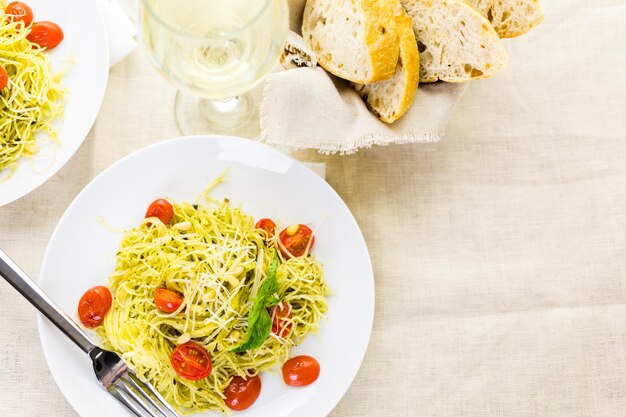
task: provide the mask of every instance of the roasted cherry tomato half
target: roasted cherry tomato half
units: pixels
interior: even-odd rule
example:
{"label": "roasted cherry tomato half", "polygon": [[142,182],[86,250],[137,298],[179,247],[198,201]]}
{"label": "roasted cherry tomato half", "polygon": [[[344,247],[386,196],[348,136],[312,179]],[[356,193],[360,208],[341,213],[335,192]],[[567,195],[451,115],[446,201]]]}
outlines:
{"label": "roasted cherry tomato half", "polygon": [[178,293],[165,289],[159,288],[154,290],[154,301],[157,308],[162,311],[166,313],[172,313],[176,311],[182,304],[184,300]]}
{"label": "roasted cherry tomato half", "polygon": [[44,21],[33,23],[30,33],[27,35],[27,39],[31,42],[38,44],[40,46],[50,50],[56,47],[63,40],[64,36],[63,32],[59,26],[53,22]]}
{"label": "roasted cherry tomato half", "polygon": [[235,376],[224,392],[226,397],[225,402],[228,407],[233,410],[238,411],[244,410],[248,408],[256,401],[260,394],[261,388],[261,380],[259,376],[249,377],[247,380],[239,376]]}
{"label": "roasted cherry tomato half", "polygon": [[289,320],[291,317],[291,307],[285,301],[281,301],[280,303],[270,308],[270,315],[272,319],[272,327],[271,329],[272,333],[284,339],[289,333],[293,324]]}
{"label": "roasted cherry tomato half", "polygon": [[5,9],[5,14],[10,22],[19,21],[23,21],[25,26],[29,26],[33,20],[33,13],[31,8],[26,4],[22,2],[17,1],[9,3]]}
{"label": "roasted cherry tomato half", "polygon": [[312,235],[312,230],[307,226],[303,224],[295,224],[286,228],[279,233],[280,244],[278,245],[284,257],[288,259],[292,257],[299,257],[304,255],[307,249],[311,249],[314,243],[315,239]]}
{"label": "roasted cherry tomato half", "polygon": [[311,384],[316,381],[320,373],[320,365],[314,358],[304,355],[300,355],[289,360],[282,366],[282,374],[284,382],[288,385],[296,387],[306,386]]}
{"label": "roasted cherry tomato half", "polygon": [[1,90],[7,87],[9,78],[7,73],[4,67],[0,65],[0,90]]}
{"label": "roasted cherry tomato half", "polygon": [[112,304],[112,296],[108,288],[103,286],[96,286],[86,291],[84,295],[81,298],[78,305],[78,314],[81,322],[84,325],[91,328],[96,327],[102,323],[106,314],[109,310]]}
{"label": "roasted cherry tomato half", "polygon": [[200,345],[194,342],[188,342],[177,347],[172,353],[170,357],[170,362],[177,374],[186,379],[191,380],[199,380],[207,377],[212,372],[212,364],[211,359],[207,351]]}
{"label": "roasted cherry tomato half", "polygon": [[[164,199],[158,199],[151,203],[146,213],[145,218],[156,217],[160,219],[165,225],[169,224],[172,219],[174,214],[173,207],[171,203]],[[151,223],[147,223],[148,227],[151,226]]]}
{"label": "roasted cherry tomato half", "polygon": [[276,224],[270,219],[266,218],[262,218],[264,219],[260,219],[256,224],[254,228],[261,229],[265,232],[267,239],[269,239],[273,237],[275,233],[276,228]]}

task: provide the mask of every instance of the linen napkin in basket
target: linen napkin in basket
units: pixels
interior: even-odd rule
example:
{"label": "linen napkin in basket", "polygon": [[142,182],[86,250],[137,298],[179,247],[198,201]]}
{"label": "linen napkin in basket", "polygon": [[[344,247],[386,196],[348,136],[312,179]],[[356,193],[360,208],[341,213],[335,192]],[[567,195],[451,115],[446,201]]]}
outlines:
{"label": "linen napkin in basket", "polygon": [[[467,85],[440,83],[419,85],[414,103],[405,116],[393,124],[385,124],[368,111],[363,101],[346,82],[325,72],[321,67],[291,69],[269,74],[264,81],[264,95],[260,112],[261,133],[258,140],[287,151],[312,148],[324,153],[352,153],[361,148],[377,145],[437,141],[443,134],[448,118]],[[291,30],[301,34],[301,21],[305,0],[289,0]]]}

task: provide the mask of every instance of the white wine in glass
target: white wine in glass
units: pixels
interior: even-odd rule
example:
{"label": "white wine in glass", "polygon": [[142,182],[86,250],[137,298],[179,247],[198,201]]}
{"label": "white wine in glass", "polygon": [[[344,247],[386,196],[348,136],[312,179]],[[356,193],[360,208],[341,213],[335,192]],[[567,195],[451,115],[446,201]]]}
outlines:
{"label": "white wine in glass", "polygon": [[233,133],[252,121],[258,108],[250,91],[276,65],[286,40],[288,28],[288,11],[286,0],[141,0],[139,22],[142,42],[152,63],[162,75],[178,89],[175,106],[176,118],[180,130],[185,134],[214,133]]}

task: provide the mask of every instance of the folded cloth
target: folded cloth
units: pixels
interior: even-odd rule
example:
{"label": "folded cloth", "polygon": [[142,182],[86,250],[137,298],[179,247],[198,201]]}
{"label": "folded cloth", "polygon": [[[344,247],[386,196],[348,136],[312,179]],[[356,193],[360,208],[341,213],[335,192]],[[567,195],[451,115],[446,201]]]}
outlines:
{"label": "folded cloth", "polygon": [[122,4],[117,0],[98,0],[97,2],[107,30],[109,39],[110,59],[110,68],[131,53],[135,49],[137,45],[136,37],[137,31],[132,17],[136,11],[136,5],[134,1],[127,1]]}
{"label": "folded cloth", "polygon": [[[367,109],[363,101],[347,83],[318,67],[292,69],[273,73],[267,76],[264,82],[264,95],[260,112],[261,135],[260,141],[284,150],[313,148],[325,153],[352,153],[364,147],[397,143],[432,142],[440,139],[452,110],[466,88],[467,84],[452,84],[440,83],[420,85],[413,105],[402,119],[392,124],[383,123]],[[289,0],[291,30],[301,34],[301,18],[305,0]]]}

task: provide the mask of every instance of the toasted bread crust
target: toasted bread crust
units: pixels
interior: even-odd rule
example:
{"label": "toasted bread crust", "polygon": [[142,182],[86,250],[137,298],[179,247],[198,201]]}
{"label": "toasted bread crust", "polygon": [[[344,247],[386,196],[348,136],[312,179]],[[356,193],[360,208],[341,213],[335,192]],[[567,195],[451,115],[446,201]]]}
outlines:
{"label": "toasted bread crust", "polygon": [[391,123],[401,118],[409,109],[413,102],[419,85],[420,63],[415,35],[412,29],[412,20],[403,10],[403,16],[399,17],[401,29],[402,27],[400,38],[400,59],[403,66],[406,79],[406,88],[399,108],[396,117],[385,122]]}
{"label": "toasted bread crust", "polygon": [[401,7],[397,0],[361,0],[361,6],[366,18],[365,22],[366,38],[366,43],[369,49],[374,71],[374,76],[368,82],[370,83],[388,79],[394,75],[400,51],[399,41],[400,35],[396,20],[396,13],[400,13]]}

